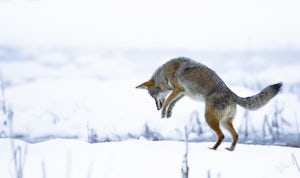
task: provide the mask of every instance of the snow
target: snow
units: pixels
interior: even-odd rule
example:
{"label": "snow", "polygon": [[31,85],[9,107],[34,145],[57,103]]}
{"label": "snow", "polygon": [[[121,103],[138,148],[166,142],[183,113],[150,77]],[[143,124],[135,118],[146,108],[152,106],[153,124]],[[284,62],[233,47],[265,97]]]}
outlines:
{"label": "snow", "polygon": [[[24,177],[42,177],[44,171],[48,178],[59,178],[70,177],[74,178],[89,177],[107,177],[111,178],[142,177],[181,177],[181,163],[183,158],[185,147],[185,142],[161,141],[156,142],[139,140],[131,140],[120,142],[114,142],[91,144],[82,141],[57,139],[55,140],[33,144],[26,144],[22,141],[14,140],[15,144],[21,146],[23,151],[27,148],[27,154],[24,154]],[[224,143],[216,152],[207,148],[214,143],[208,142],[201,143],[189,143],[189,152],[188,157],[189,173],[190,177],[207,177],[208,173],[212,177],[230,178],[235,177],[257,178],[272,177],[277,178],[298,177],[300,174],[292,158],[293,154],[298,161],[300,157],[300,152],[298,148],[267,146],[247,145],[239,144],[236,151],[230,152],[224,149],[230,143]],[[0,142],[1,146],[0,150],[1,154],[0,173],[2,177],[10,177],[9,170],[13,171],[13,164],[9,139],[2,139]]]}
{"label": "snow", "polygon": [[[160,119],[160,113],[156,109],[153,99],[149,97],[146,91],[135,89],[136,86],[151,76],[156,64],[160,65],[165,60],[130,60],[130,55],[120,55],[109,60],[88,51],[86,56],[95,56],[86,61],[82,60],[83,53],[73,60],[66,59],[71,52],[59,54],[64,56],[64,60],[59,60],[52,64],[47,60],[40,59],[40,55],[32,59],[17,61],[2,61],[3,76],[5,87],[5,100],[7,108],[13,110],[12,127],[12,136],[21,140],[13,139],[15,146],[11,149],[11,140],[4,138],[0,139],[0,151],[1,155],[0,168],[0,174],[4,177],[13,177],[15,160],[12,155],[12,151],[21,148],[21,157],[26,160],[22,166],[24,177],[95,177],[181,177],[181,166],[185,148],[183,140],[183,129],[186,124],[190,133],[189,155],[190,177],[296,177],[300,174],[292,155],[298,160],[300,159],[299,148],[273,146],[276,145],[286,145],[299,147],[299,94],[297,88],[290,90],[298,85],[299,80],[295,79],[285,85],[283,91],[264,107],[259,110],[247,112],[239,106],[234,124],[241,136],[235,152],[230,152],[224,149],[229,146],[231,140],[229,134],[225,132],[226,138],[217,151],[213,151],[207,148],[213,145],[216,138],[203,117],[204,109],[203,103],[184,98],[175,106],[172,118],[168,119]],[[250,63],[243,64],[233,59],[220,67],[217,60],[211,59],[209,67],[216,70],[234,92],[241,96],[247,96],[257,93],[261,88],[280,77],[284,78],[283,82],[291,78],[261,67],[253,68],[244,67]],[[255,75],[259,76],[269,70],[267,82],[256,85],[246,81],[247,85],[226,71],[234,67],[241,67],[249,70],[241,70],[239,76],[248,76],[255,71]],[[296,73],[298,62],[288,63],[284,60],[277,60],[269,66],[282,66],[289,69],[290,73]],[[1,111],[1,137],[9,137],[8,116]],[[261,64],[266,64],[269,58],[263,56]],[[271,146],[263,146],[254,144],[266,144]],[[150,140],[167,140],[154,142]],[[201,128],[204,133],[198,133]],[[105,142],[107,141],[122,141],[120,142]],[[145,66],[145,70],[140,69]]]}
{"label": "snow", "polygon": [[[123,1],[51,1],[45,0],[36,2],[22,1],[0,1],[0,84],[1,88],[0,97],[0,176],[6,178],[15,177],[16,167],[23,169],[24,178],[39,177],[71,178],[88,177],[181,177],[181,168],[185,147],[183,130],[186,125],[189,132],[189,148],[188,163],[190,167],[189,177],[273,177],[299,177],[300,145],[300,80],[298,76],[300,65],[300,43],[299,39],[300,23],[299,2],[294,0],[282,1],[214,1],[139,1],[135,0]],[[180,56],[189,57],[206,65],[217,72],[231,90],[240,96],[249,96],[255,94],[268,85],[282,81],[284,85],[281,92],[264,107],[256,111],[247,111],[239,106],[233,123],[239,134],[239,140],[235,152],[230,152],[224,149],[230,145],[231,139],[229,134],[225,131],[225,139],[217,151],[209,150],[217,138],[205,122],[204,116],[204,103],[194,101],[186,97],[175,105],[171,119],[161,119],[153,100],[145,90],[134,89],[137,85],[149,79],[157,67],[172,58]]]}

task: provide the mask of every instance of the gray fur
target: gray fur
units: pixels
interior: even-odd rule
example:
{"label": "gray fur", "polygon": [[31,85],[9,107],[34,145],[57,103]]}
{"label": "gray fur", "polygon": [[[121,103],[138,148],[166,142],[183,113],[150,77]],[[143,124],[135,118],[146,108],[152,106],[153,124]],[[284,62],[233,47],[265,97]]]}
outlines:
{"label": "gray fur", "polygon": [[244,98],[238,97],[237,95],[236,100],[237,104],[247,109],[252,110],[258,109],[265,105],[270,100],[279,92],[282,85],[281,81],[280,83],[274,84],[269,86],[265,88],[259,93],[256,95]]}
{"label": "gray fur", "polygon": [[232,120],[234,119],[236,112],[236,104],[237,104],[247,109],[252,110],[258,109],[270,101],[280,90],[282,83],[273,84],[265,88],[259,93],[256,95],[244,98],[240,97],[230,90],[224,82],[213,70],[202,64],[185,57],[178,57],[167,62],[157,69],[149,81],[145,82],[135,88],[145,88],[154,99],[158,110],[161,110],[161,118],[167,118],[171,117],[173,107],[182,97],[187,96],[196,100],[204,100],[205,104],[205,119],[209,126],[214,130],[218,137],[218,139],[212,149],[217,149],[225,137],[220,128],[220,124],[229,131],[233,139],[232,144],[227,150],[234,151],[238,138],[238,134],[235,130],[232,124]]}

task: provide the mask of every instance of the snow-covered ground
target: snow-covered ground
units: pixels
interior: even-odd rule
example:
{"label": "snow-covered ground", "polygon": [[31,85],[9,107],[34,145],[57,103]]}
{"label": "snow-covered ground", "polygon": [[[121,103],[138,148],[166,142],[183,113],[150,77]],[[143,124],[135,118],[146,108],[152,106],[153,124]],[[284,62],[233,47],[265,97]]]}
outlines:
{"label": "snow-covered ground", "polygon": [[[137,178],[139,177],[148,178],[159,177],[157,178],[168,177],[177,178],[181,177],[182,160],[185,153],[185,142],[161,141],[156,142],[139,140],[132,140],[120,142],[114,142],[91,144],[77,140],[65,140],[59,139],[50,141],[33,144],[25,144],[24,142],[15,140],[15,145],[21,147],[20,155],[24,178],[38,177],[57,178],[97,178],[101,177],[112,178]],[[231,178],[235,177],[256,178],[295,178],[300,176],[299,164],[300,152],[298,148],[294,148],[271,146],[243,145],[239,144],[234,152],[230,152],[224,149],[230,143],[225,143],[216,151],[208,149],[214,143],[208,142],[201,143],[190,143],[188,155],[189,175],[192,178],[200,177],[215,178]],[[15,174],[14,161],[11,152],[11,144],[9,139],[0,139],[0,146],[1,159],[0,164],[0,173],[2,178],[8,178]]]}

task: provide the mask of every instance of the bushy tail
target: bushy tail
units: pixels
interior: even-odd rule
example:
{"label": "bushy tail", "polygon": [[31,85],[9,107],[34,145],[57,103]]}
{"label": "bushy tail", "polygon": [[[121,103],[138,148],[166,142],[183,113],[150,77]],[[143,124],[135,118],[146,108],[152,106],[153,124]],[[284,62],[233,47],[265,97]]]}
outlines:
{"label": "bushy tail", "polygon": [[240,97],[237,97],[237,104],[247,109],[252,110],[258,109],[265,105],[266,104],[279,92],[281,87],[282,87],[282,82],[275,84],[269,86],[265,88],[259,93],[253,96],[248,97],[244,98]]}

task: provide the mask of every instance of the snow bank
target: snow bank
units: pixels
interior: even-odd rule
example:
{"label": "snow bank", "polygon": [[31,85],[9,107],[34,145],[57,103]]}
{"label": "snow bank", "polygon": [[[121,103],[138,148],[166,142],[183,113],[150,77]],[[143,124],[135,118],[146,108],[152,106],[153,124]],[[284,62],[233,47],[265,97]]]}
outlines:
{"label": "snow bank", "polygon": [[[41,177],[45,174],[47,178],[59,178],[70,177],[74,178],[91,177],[108,177],[113,178],[142,177],[146,178],[161,177],[168,177],[177,178],[181,177],[181,165],[184,152],[184,142],[159,142],[139,141],[129,140],[131,141],[91,144],[76,140],[62,140],[60,139],[36,144],[26,144],[22,141],[14,140],[15,144],[21,146],[23,152],[27,146],[27,154],[22,155],[25,160],[23,168],[24,178],[35,177]],[[190,143],[188,160],[190,177],[209,177],[236,178],[244,177],[247,178],[261,178],[268,177],[277,178],[298,177],[300,174],[295,163],[292,158],[292,154],[299,163],[300,156],[299,149],[286,147],[267,146],[245,145],[239,144],[234,152],[230,152],[224,149],[225,146],[229,146],[230,143],[225,143],[216,151],[208,149],[213,143],[207,142],[202,143]],[[13,171],[13,163],[9,139],[0,139],[0,151],[2,154],[0,164],[0,173],[2,177],[10,177],[10,171]]]}

